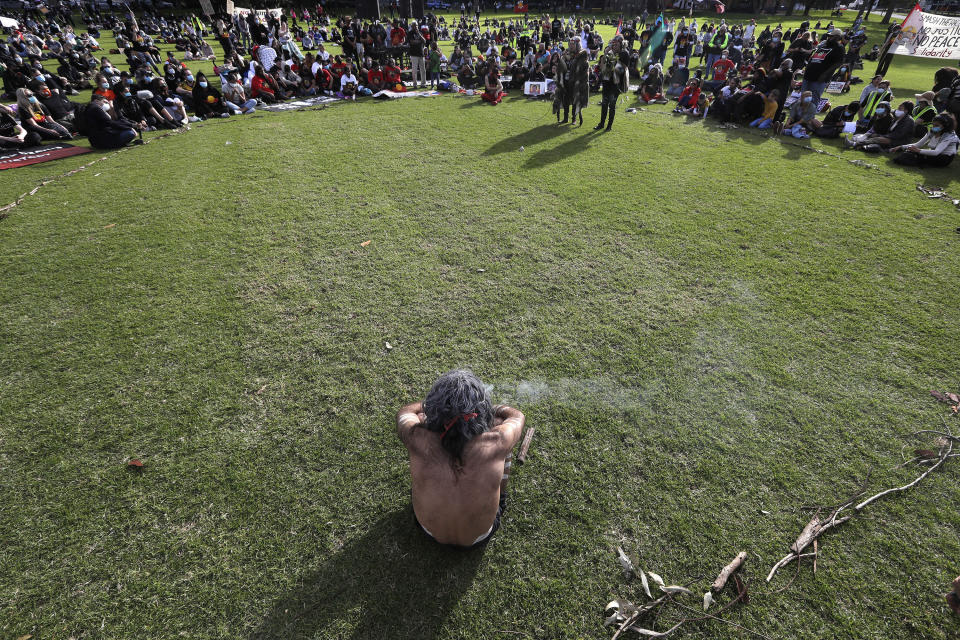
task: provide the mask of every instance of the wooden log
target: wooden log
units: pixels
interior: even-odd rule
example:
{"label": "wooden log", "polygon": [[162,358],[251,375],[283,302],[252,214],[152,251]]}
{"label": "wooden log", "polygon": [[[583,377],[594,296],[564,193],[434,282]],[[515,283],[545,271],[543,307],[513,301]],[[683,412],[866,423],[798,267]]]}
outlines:
{"label": "wooden log", "polygon": [[725,566],[711,586],[711,590],[715,593],[720,592],[725,586],[730,577],[741,567],[747,556],[747,552],[742,551],[727,565]]}
{"label": "wooden log", "polygon": [[535,432],[535,427],[531,427],[527,430],[522,442],[520,451],[517,458],[517,464],[524,464],[526,460],[531,442]]}

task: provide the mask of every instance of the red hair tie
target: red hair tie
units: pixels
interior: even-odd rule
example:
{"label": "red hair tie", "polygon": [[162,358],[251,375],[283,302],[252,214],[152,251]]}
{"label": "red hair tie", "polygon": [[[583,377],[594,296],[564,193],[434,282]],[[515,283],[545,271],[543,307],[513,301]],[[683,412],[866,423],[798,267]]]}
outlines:
{"label": "red hair tie", "polygon": [[459,420],[462,419],[466,422],[474,418],[478,417],[478,413],[469,413],[467,414],[462,414],[461,416],[457,416],[452,419],[445,424],[441,439],[443,439],[452,426]]}

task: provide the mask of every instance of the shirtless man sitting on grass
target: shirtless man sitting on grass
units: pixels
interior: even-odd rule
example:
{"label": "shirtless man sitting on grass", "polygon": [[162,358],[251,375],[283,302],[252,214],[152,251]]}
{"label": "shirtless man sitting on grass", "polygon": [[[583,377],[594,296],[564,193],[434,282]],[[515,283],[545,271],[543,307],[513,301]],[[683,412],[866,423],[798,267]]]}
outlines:
{"label": "shirtless man sitting on grass", "polygon": [[409,453],[413,506],[417,522],[429,537],[439,543],[464,548],[472,548],[486,544],[498,528],[505,501],[513,448],[521,436],[525,419],[520,411],[503,405],[491,406],[488,394],[480,380],[470,371],[457,370],[446,373],[437,380],[424,401],[405,406],[397,414],[397,431]]}

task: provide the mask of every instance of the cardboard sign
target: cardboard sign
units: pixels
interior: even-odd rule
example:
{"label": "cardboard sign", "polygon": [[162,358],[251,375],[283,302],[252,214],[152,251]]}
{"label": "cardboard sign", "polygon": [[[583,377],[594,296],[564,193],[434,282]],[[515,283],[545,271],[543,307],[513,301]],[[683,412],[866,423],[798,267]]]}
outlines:
{"label": "cardboard sign", "polygon": [[838,94],[842,93],[846,85],[846,83],[842,81],[834,81],[829,83],[826,89],[826,93],[831,93]]}
{"label": "cardboard sign", "polygon": [[200,4],[203,12],[205,15],[210,16],[214,14],[213,8],[210,0],[200,0]]}
{"label": "cardboard sign", "polygon": [[891,44],[889,53],[899,55],[944,59],[960,59],[960,17],[939,15],[923,12],[918,3],[901,24],[901,32]]}
{"label": "cardboard sign", "polygon": [[544,95],[553,91],[550,85],[554,83],[548,81],[536,82],[526,81],[524,88],[524,94],[530,96],[539,96]]}

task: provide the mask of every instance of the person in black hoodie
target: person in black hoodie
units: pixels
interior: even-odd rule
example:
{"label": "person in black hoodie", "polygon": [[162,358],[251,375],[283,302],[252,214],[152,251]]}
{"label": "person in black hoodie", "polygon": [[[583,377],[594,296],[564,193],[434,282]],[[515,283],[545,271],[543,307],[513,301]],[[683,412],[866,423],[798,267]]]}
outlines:
{"label": "person in black hoodie", "polygon": [[12,110],[4,104],[0,102],[0,149],[21,148],[25,148],[40,145],[42,140],[38,133],[25,131],[21,126],[16,116]]}
{"label": "person in black hoodie", "polygon": [[220,92],[211,86],[207,78],[203,72],[197,73],[197,81],[193,89],[193,96],[194,109],[197,117],[204,119],[211,117],[229,117],[229,110],[224,101]]}
{"label": "person in black hoodie", "polygon": [[72,132],[76,131],[74,120],[77,104],[66,98],[63,92],[51,89],[45,82],[34,82],[32,88],[42,105],[48,109],[54,120],[65,127]]}
{"label": "person in black hoodie", "polygon": [[91,146],[96,148],[107,149],[120,148],[134,141],[137,137],[137,125],[125,119],[112,119],[108,112],[110,105],[109,101],[98,95],[94,95],[89,106],[84,112],[85,126]]}

